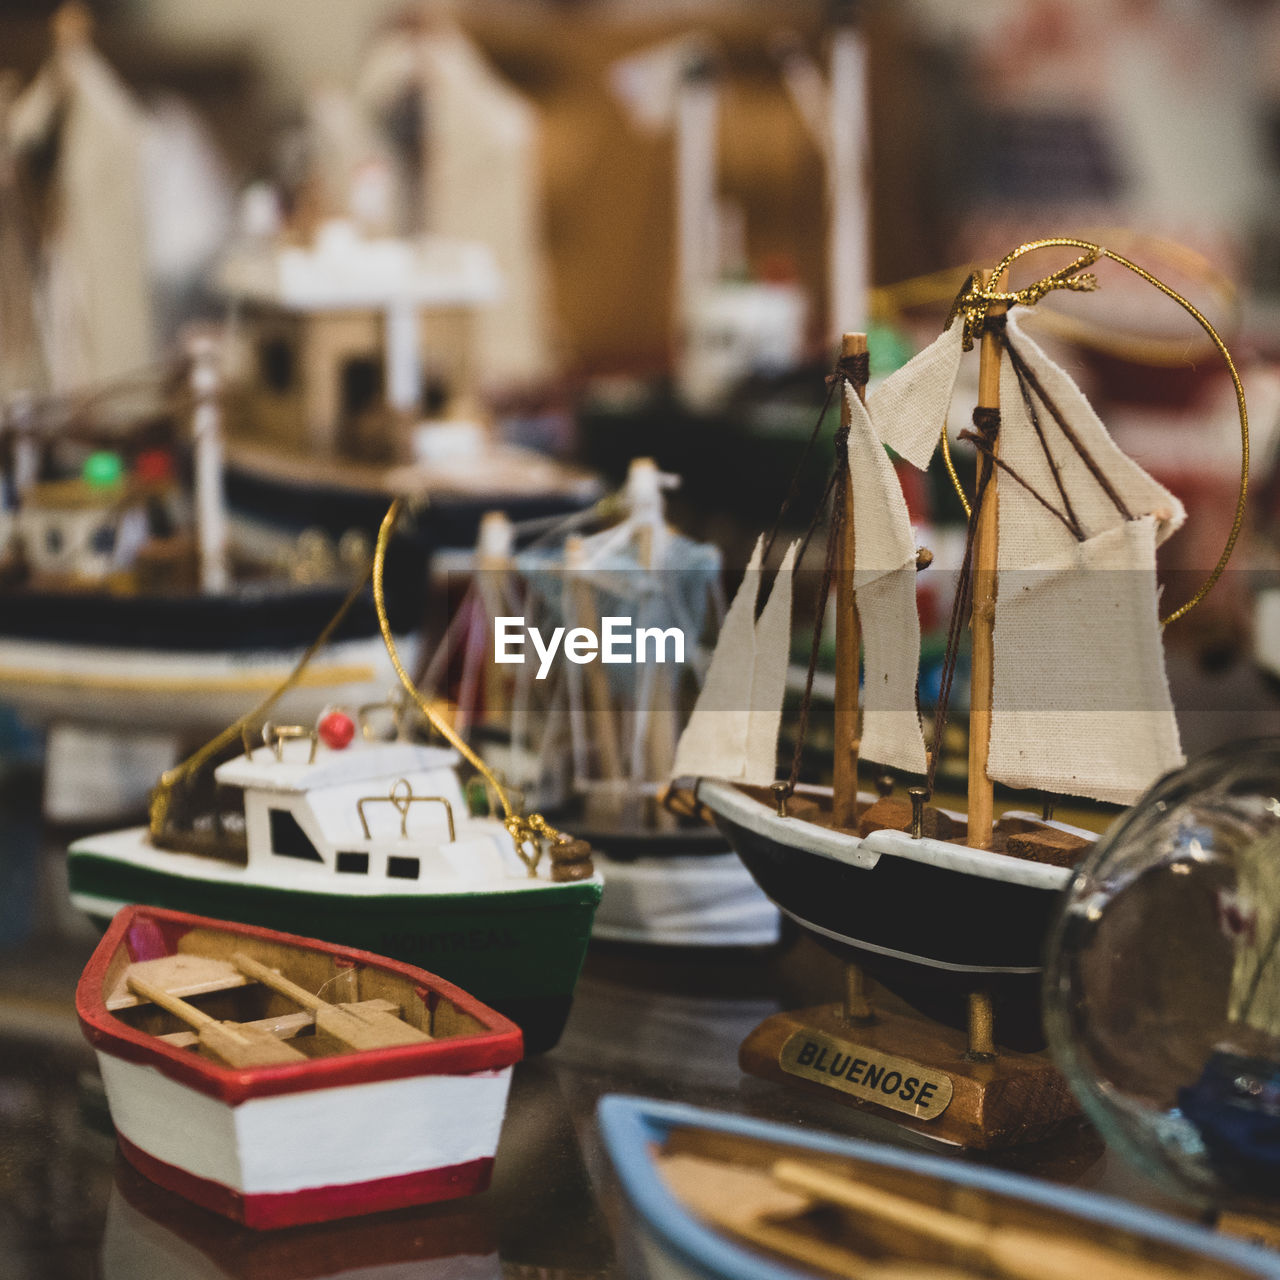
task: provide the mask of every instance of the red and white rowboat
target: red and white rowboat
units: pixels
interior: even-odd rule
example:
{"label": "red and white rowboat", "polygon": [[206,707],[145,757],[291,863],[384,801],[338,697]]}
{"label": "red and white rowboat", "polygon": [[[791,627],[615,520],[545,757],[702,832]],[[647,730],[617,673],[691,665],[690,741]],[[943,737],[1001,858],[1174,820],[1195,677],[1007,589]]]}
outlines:
{"label": "red and white rowboat", "polygon": [[83,1031],[95,1049],[122,1152],[137,1169],[164,1186],[252,1228],[270,1228],[331,1219],[463,1196],[488,1187],[514,1063],[523,1055],[520,1028],[456,987],[422,970],[358,950],[157,908],[130,906],[118,912],[84,971],[75,998]]}

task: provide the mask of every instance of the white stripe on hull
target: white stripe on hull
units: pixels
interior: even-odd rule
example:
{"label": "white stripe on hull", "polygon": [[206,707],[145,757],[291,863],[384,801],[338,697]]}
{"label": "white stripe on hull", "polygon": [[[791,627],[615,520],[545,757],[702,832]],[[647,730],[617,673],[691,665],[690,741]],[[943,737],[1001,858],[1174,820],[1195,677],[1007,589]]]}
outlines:
{"label": "white stripe on hull", "polygon": [[932,968],[959,973],[1021,975],[1034,975],[1042,972],[1042,967],[1012,967],[968,965],[940,961],[936,959],[865,942],[816,924],[784,907],[779,907],[783,912],[803,928],[839,943],[868,952]]}
{"label": "white stripe on hull", "polygon": [[[38,723],[62,720],[124,727],[130,730],[213,731],[224,727],[283,681],[301,655],[302,647],[238,653],[174,651],[0,639],[0,699]],[[395,678],[380,635],[331,644],[305,672],[300,685],[285,695],[276,714],[281,718],[309,722],[330,702],[358,703],[382,696]],[[415,646],[411,637],[399,644],[407,662]]]}
{"label": "white stripe on hull", "polygon": [[[300,871],[293,866],[268,864],[248,867],[195,854],[159,849],[151,843],[147,827],[134,827],[77,840],[69,848],[70,859],[95,858],[163,874],[170,883],[189,887],[208,884],[315,894],[345,900],[357,900],[362,897],[397,898],[410,902],[445,895],[482,897],[496,892],[520,894],[546,892],[558,895],[565,889],[562,883],[551,880],[547,859],[542,860],[537,877],[529,877],[512,852],[505,873],[480,882],[442,875],[428,876],[415,880],[383,880],[372,877],[338,879],[325,872]],[[498,819],[468,818],[458,823],[460,836],[506,836]],[[599,871],[578,885],[600,884]],[[92,895],[73,894],[73,903],[82,897],[89,904],[97,900]],[[511,844],[506,843],[503,852],[505,860]],[[278,864],[287,864],[295,860],[279,859]]]}
{"label": "white stripe on hull", "polygon": [[512,1068],[463,1076],[429,1075],[249,1099],[235,1108],[176,1082],[153,1067],[129,1062],[100,1051],[98,1057],[114,1125],[123,1137],[154,1158],[247,1195],[286,1193],[326,1186],[355,1184],[461,1164],[496,1154]]}
{"label": "white stripe on hull", "polygon": [[902,831],[881,829],[862,837],[795,818],[778,816],[774,810],[730,784],[707,780],[698,782],[697,796],[714,812],[760,836],[795,849],[867,870],[874,868],[882,856],[890,856],[990,880],[1053,891],[1063,889],[1072,876],[1071,870],[924,836],[917,839]]}

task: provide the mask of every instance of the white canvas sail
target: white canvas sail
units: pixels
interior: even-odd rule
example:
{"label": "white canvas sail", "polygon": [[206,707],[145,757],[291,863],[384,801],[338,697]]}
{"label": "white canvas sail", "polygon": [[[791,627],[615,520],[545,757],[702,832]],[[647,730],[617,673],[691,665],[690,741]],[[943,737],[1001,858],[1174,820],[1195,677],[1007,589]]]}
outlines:
{"label": "white canvas sail", "polygon": [[1155,572],[1156,520],[1148,515],[1116,526],[1043,561],[1039,566],[1001,577],[994,624],[994,683],[988,776],[1011,786],[1086,797],[1119,804],[1130,804],[1160,775],[1184,762],[1163,663]]}
{"label": "white canvas sail", "polygon": [[860,754],[865,758],[893,768],[921,774],[926,770],[926,754],[917,705],[917,689],[920,635],[916,595],[915,544],[906,504],[895,471],[867,412],[850,386],[844,390],[851,427],[848,446],[850,477],[853,489],[855,560],[854,583],[865,654],[863,710]]}
{"label": "white canvas sail", "polygon": [[727,612],[697,703],[677,747],[672,773],[673,777],[711,777],[766,786],[775,779],[777,746],[790,644],[792,581],[798,544],[788,547],[760,619],[755,619],[763,565],[763,538],[758,541],[741,584]]}
{"label": "white canvas sail", "polygon": [[37,313],[38,286],[33,248],[26,233],[26,212],[18,185],[16,166],[7,137],[7,120],[12,98],[12,84],[0,76],[0,400],[6,403],[20,393],[37,394],[45,390],[46,380]]}
{"label": "white canvas sail", "polygon": [[43,244],[48,262],[47,317],[50,372],[57,389],[73,389],[134,373],[153,358],[152,303],[147,271],[142,156],[144,125],[142,113],[114,72],[82,35],[64,36],[54,57],[15,103],[9,118],[10,139],[18,152],[47,145],[56,134],[57,165],[53,180],[53,211]]}
{"label": "white canvas sail", "polygon": [[1000,457],[1037,492],[1065,514],[1068,500],[1083,541],[1008,474],[999,477],[998,588],[994,630],[994,682],[988,776],[1006,784],[1129,804],[1165,771],[1183,762],[1164,664],[1155,569],[1155,549],[1186,517],[1179,501],[1120,450],[1072,380],[1025,333],[1012,313],[1007,324],[1010,339],[1132,517],[1127,519],[1045,409],[1034,403],[1067,500],[1063,499],[1007,356],[1002,362]]}
{"label": "white canvas sail", "polygon": [[939,337],[881,383],[868,395],[867,408],[881,441],[918,469],[927,468],[946,422],[963,352],[963,322],[957,318]]}
{"label": "white canvas sail", "polygon": [[496,384],[511,385],[540,380],[555,371],[551,342],[550,292],[543,225],[542,126],[536,106],[501,77],[462,26],[440,13],[418,25],[400,23],[380,38],[366,58],[356,90],[357,100],[382,120],[397,118],[411,86],[419,93],[423,135],[420,153],[401,142],[402,186],[416,197],[417,208],[408,208],[404,231],[479,241],[490,246],[504,280],[502,305],[485,309],[475,319],[479,369]]}

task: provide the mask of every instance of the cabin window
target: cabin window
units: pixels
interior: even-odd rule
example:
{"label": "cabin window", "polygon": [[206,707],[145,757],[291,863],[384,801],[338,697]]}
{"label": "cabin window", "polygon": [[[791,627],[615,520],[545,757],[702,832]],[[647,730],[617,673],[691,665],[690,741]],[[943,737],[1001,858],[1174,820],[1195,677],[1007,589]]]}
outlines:
{"label": "cabin window", "polygon": [[45,530],[45,547],[48,554],[57,555],[61,553],[64,543],[62,530],[56,526],[51,526]]}
{"label": "cabin window", "polygon": [[381,359],[366,357],[353,357],[342,366],[340,395],[343,415],[355,416],[376,408],[381,401],[384,393],[384,374]]}
{"label": "cabin window", "polygon": [[323,863],[322,857],[290,811],[281,809],[269,809],[271,844],[272,850],[276,855]]}
{"label": "cabin window", "polygon": [[431,418],[442,416],[447,408],[451,394],[449,386],[441,376],[428,375],[424,378],[421,399],[421,409],[424,417]]}
{"label": "cabin window", "polygon": [[415,880],[419,878],[420,864],[419,859],[415,857],[397,856],[389,856],[387,864],[387,875],[391,878],[398,878]]}
{"label": "cabin window", "polygon": [[116,540],[116,530],[113,524],[103,524],[96,527],[90,537],[90,549],[96,554],[103,556],[108,556],[112,554],[115,548]]}
{"label": "cabin window", "polygon": [[336,870],[341,873],[367,874],[369,865],[369,854],[361,852],[338,852],[336,860]]}
{"label": "cabin window", "polygon": [[264,385],[271,391],[278,394],[285,394],[293,389],[296,377],[294,347],[285,337],[273,337],[260,343],[258,351],[259,374]]}

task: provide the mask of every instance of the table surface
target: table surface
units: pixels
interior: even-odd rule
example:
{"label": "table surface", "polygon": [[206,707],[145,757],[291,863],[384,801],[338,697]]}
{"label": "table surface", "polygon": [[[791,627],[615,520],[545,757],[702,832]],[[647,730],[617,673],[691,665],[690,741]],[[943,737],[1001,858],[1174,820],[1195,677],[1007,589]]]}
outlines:
{"label": "table surface", "polygon": [[[555,1051],[517,1066],[491,1190],[466,1201],[263,1235],[239,1228],[147,1183],[117,1155],[93,1061],[73,1015],[73,988],[97,935],[66,903],[64,838],[46,831],[35,814],[38,776],[0,772],[0,1275],[7,1280],[166,1280],[170,1277],[359,1277],[363,1280],[497,1277],[613,1277],[631,1271],[626,1215],[595,1129],[595,1105],[605,1092],[624,1092],[685,1101],[975,1159],[1180,1212],[1189,1212],[1124,1163],[1083,1123],[1047,1143],[984,1157],[959,1152],[828,1099],[742,1075],[736,1062],[739,1042],[765,1015],[838,995],[840,968],[806,938],[794,935],[767,952],[702,953],[592,945],[565,1035]],[[1238,675],[1196,684],[1196,698],[1178,698],[1189,753],[1232,736],[1280,729],[1280,700]]]}
{"label": "table surface", "polygon": [[[737,1065],[738,1044],[762,1017],[836,994],[840,968],[802,936],[791,936],[776,950],[719,954],[593,945],[564,1037],[555,1051],[517,1066],[491,1191],[471,1200],[316,1227],[261,1234],[243,1230],[152,1185],[131,1170],[117,1153],[90,1050],[81,1037],[71,1004],[75,981],[95,939],[58,899],[62,869],[61,851],[43,842],[36,823],[0,822],[8,856],[27,839],[37,842],[35,893],[46,913],[38,933],[0,955],[0,1273],[13,1280],[78,1280],[82,1277],[164,1280],[168,1277],[372,1277],[611,1276],[628,1274],[626,1217],[595,1130],[594,1105],[607,1092],[670,1098],[976,1159],[829,1100],[742,1075]],[[1082,1124],[1051,1142],[986,1158],[1000,1165],[1169,1207],[1173,1204],[1118,1159]]]}

